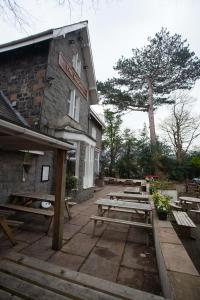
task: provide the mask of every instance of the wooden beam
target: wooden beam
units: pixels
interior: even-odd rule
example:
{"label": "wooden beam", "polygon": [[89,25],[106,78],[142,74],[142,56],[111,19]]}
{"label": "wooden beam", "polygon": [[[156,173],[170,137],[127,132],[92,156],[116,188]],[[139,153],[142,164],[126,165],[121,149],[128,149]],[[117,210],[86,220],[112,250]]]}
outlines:
{"label": "wooden beam", "polygon": [[57,151],[56,172],[56,185],[55,196],[54,213],[54,217],[53,236],[52,247],[55,251],[61,249],[62,245],[63,235],[64,212],[64,204],[65,192],[66,164],[65,165],[66,159],[66,152],[67,151],[58,149]]}

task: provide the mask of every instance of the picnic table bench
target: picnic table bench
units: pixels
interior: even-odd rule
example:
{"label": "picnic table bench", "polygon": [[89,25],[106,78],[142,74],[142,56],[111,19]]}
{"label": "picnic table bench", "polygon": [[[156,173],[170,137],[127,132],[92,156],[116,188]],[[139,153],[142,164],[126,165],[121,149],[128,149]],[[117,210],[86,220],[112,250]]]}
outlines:
{"label": "picnic table bench", "polygon": [[180,226],[185,228],[186,232],[186,233],[189,237],[191,233],[191,228],[195,228],[197,226],[194,223],[187,214],[186,212],[180,211],[174,211],[173,209],[172,213],[175,219],[177,224]]}
{"label": "picnic table bench", "polygon": [[126,212],[130,212],[131,213],[136,212],[136,213],[140,212],[144,212],[145,216],[146,222],[148,222],[148,216],[151,222],[152,215],[151,217],[152,209],[150,204],[133,202],[129,202],[117,200],[104,199],[100,199],[96,201],[95,204],[98,205],[98,215],[102,216],[105,210],[105,206],[106,208],[107,206],[108,214],[112,208],[113,210],[113,208],[123,212],[123,210],[126,210]]}
{"label": "picnic table bench", "polygon": [[[15,199],[17,198],[24,199],[24,203],[25,203],[30,200],[33,201],[44,201],[49,202],[54,205],[55,201],[55,195],[51,194],[37,193],[14,193],[10,195],[12,196],[11,197]],[[73,198],[69,197],[65,197],[64,202],[65,202],[65,206],[68,216],[69,219],[71,219],[70,209],[69,207],[74,205],[77,203],[73,202],[71,202],[69,201]]]}
{"label": "picnic table bench", "polygon": [[50,218],[49,225],[48,224],[47,235],[51,227],[52,221],[54,216],[54,212],[53,210],[41,209],[34,208],[26,206],[11,204],[0,204],[0,208],[9,209],[11,210],[23,212],[36,214],[45,216]]}
{"label": "picnic table bench", "polygon": [[[107,218],[109,217],[97,216],[93,215],[89,218],[94,221],[94,226],[92,234],[93,237],[95,234],[95,230],[97,222],[98,221],[107,223],[111,223],[125,225],[132,226],[136,227],[143,228],[150,230],[152,230],[152,224],[149,224],[140,222],[130,221],[121,219]],[[148,247],[149,244],[149,237],[147,234],[147,238],[146,243]]]}

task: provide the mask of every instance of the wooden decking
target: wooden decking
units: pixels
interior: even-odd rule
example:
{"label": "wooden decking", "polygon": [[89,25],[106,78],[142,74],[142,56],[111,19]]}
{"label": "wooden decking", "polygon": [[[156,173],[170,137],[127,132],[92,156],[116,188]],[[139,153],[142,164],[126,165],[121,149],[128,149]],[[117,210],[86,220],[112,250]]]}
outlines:
{"label": "wooden decking", "polygon": [[116,300],[114,299],[135,300],[160,300],[164,298],[117,284],[113,283],[87,275],[59,267],[49,263],[40,261],[40,260],[15,253],[12,253],[8,256],[0,260],[0,299],[32,299],[65,300],[69,299],[100,300]]}

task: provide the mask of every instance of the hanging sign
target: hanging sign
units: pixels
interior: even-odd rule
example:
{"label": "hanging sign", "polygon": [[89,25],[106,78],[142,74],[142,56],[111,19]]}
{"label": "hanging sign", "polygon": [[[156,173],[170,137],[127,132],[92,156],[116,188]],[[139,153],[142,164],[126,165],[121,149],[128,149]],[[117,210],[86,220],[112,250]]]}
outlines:
{"label": "hanging sign", "polygon": [[77,88],[79,90],[83,97],[87,99],[88,92],[87,90],[80,79],[78,75],[73,68],[72,68],[63,55],[61,51],[59,54],[59,65],[64,72]]}

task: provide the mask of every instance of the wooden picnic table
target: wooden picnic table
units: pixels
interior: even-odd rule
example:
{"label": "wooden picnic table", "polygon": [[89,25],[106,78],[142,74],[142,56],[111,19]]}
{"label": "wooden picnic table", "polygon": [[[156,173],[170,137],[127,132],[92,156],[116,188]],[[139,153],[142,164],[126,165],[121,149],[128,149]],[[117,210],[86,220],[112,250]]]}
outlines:
{"label": "wooden picnic table", "polygon": [[[46,201],[52,203],[54,206],[55,200],[55,195],[51,194],[37,193],[15,193],[11,194],[11,197],[16,197],[21,198],[25,200],[25,204],[28,200],[35,201]],[[65,205],[66,209],[69,219],[71,219],[71,216],[69,206],[69,200],[71,200],[71,197],[67,197],[63,200],[65,200]]]}
{"label": "wooden picnic table", "polygon": [[106,195],[110,197],[110,199],[115,199],[113,198],[119,199],[123,199],[127,201],[142,202],[149,202],[149,196],[148,194],[144,195],[146,194],[131,194],[119,192],[110,192],[110,193]]}
{"label": "wooden picnic table", "polygon": [[190,197],[186,197],[184,196],[182,197],[183,196],[179,197],[180,202],[183,203],[190,202],[191,203],[200,204],[200,198]]}
{"label": "wooden picnic table", "polygon": [[141,194],[141,187],[140,186],[137,186],[133,187],[127,187],[124,191],[124,193],[133,194]]}
{"label": "wooden picnic table", "polygon": [[147,222],[148,220],[148,216],[149,216],[151,221],[152,217],[151,215],[152,213],[152,208],[150,204],[143,203],[129,202],[122,201],[118,200],[102,199],[98,199],[95,203],[97,206],[98,204],[98,215],[102,216],[103,214],[103,206],[105,206],[109,208],[114,208],[125,209],[131,213],[134,211],[136,212],[141,211],[145,213],[145,218]]}

